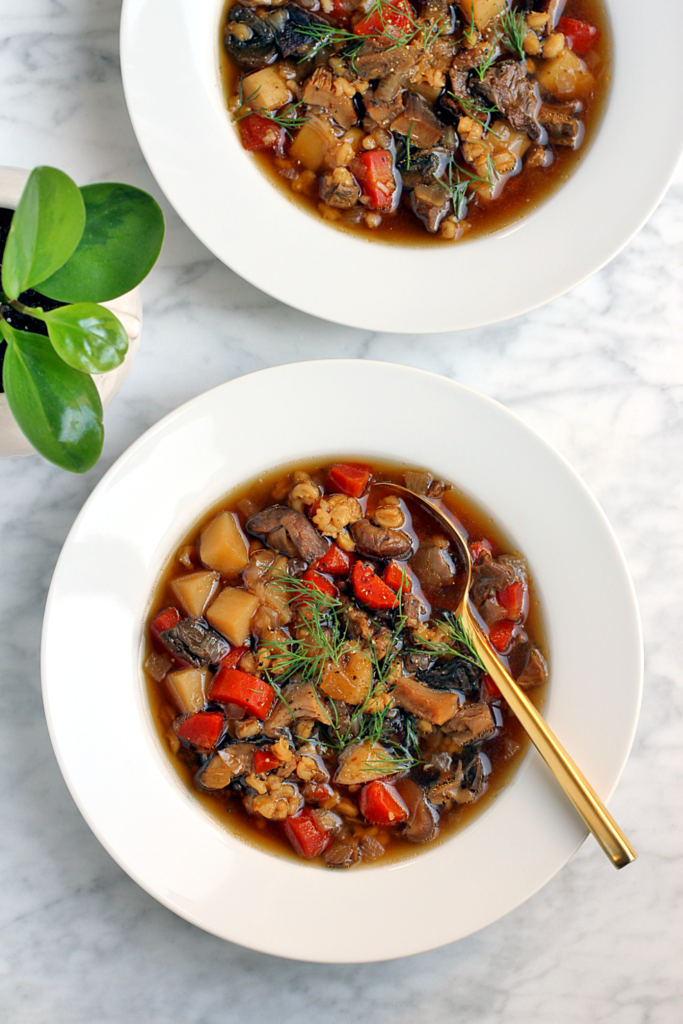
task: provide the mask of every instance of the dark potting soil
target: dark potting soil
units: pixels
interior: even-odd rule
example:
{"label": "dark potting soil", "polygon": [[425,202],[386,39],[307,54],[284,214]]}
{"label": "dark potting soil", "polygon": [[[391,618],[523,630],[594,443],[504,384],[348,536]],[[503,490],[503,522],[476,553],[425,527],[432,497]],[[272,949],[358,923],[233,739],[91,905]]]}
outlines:
{"label": "dark potting soil", "polygon": [[[0,308],[5,319],[12,327],[18,330],[40,334],[47,335],[47,327],[43,322],[28,315],[18,312],[4,303],[0,303]],[[57,308],[66,304],[46,297],[34,290],[28,290],[20,295],[21,304],[34,307],[40,306],[45,311]],[[0,269],[2,265],[2,259],[14,211],[10,209],[0,208]],[[0,393],[4,391],[2,380],[2,369],[5,353],[7,347],[6,342],[0,340]]]}

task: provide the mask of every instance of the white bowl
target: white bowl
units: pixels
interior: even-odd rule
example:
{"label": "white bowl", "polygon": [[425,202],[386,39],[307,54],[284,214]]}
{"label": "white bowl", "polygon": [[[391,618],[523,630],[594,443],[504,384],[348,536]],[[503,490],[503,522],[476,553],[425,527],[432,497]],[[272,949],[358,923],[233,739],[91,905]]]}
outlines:
{"label": "white bowl", "polygon": [[[683,29],[683,5],[676,0],[659,0],[656,21],[666,29],[657,33],[656,84],[644,45],[650,23],[640,0],[604,0],[611,16],[614,46],[613,79],[606,112],[592,145],[569,180],[536,212],[499,233],[470,241],[418,248],[382,245],[331,228],[287,198],[266,179],[250,155],[243,150],[225,107],[218,64],[219,24],[225,0],[124,0],[121,25],[121,63],[125,93],[134,129],[152,172],[179,215],[214,254],[253,284],[293,307],[329,320],[375,331],[423,334],[479,326],[521,314],[564,293],[608,262],[630,239],[652,213],[670,181],[683,146],[683,80],[678,49]],[[647,144],[637,141],[646,132]]]}
{"label": "white bowl", "polygon": [[[127,333],[129,345],[124,361],[117,368],[102,374],[92,376],[105,410],[118,393],[131,368],[138,351],[142,322],[142,305],[139,289],[135,288],[119,297],[101,304],[112,311],[121,321]],[[21,431],[10,410],[5,393],[0,393],[0,458],[21,456],[35,454],[35,450]],[[0,207],[15,210],[31,171],[23,168],[0,166]]]}
{"label": "white bowl", "polygon": [[[140,885],[179,915],[215,934],[250,947],[286,957],[327,962],[380,960],[423,951],[462,937],[500,918],[538,890],[560,869],[587,835],[584,827],[535,751],[529,753],[511,784],[473,824],[438,847],[401,862],[338,873],[279,858],[247,845],[210,817],[181,782],[158,740],[142,680],[141,640],[151,592],[167,557],[199,516],[230,488],[270,467],[312,455],[384,456],[427,467],[457,484],[494,515],[528,559],[543,605],[550,649],[551,679],[545,711],[548,722],[604,800],[613,793],[631,747],[639,710],[642,680],[642,645],[635,595],[623,557],[603,513],[578,477],[555,451],[506,409],[478,393],[439,376],[392,364],[351,360],[301,363],[268,369],[228,382],[181,407],[147,432],[115,464],[93,492],[69,534],[52,580],[44,622],[42,660],[44,698],[51,737],[64,777],[87,822],[113,857]],[[329,414],[316,396],[330,394],[331,386],[345,401]]]}

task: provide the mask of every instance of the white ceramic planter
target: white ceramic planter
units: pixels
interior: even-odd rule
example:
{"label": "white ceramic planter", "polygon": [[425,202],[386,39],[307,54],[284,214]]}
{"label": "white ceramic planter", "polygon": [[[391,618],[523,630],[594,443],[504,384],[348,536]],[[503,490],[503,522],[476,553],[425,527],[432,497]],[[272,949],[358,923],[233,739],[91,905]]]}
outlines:
{"label": "white ceramic planter", "polygon": [[[101,304],[112,311],[122,323],[128,335],[129,347],[123,363],[115,369],[100,375],[92,375],[101,398],[105,409],[117,394],[130,370],[138,350],[142,323],[142,307],[139,289],[135,288],[119,297]],[[34,454],[35,450],[22,434],[11,413],[5,394],[0,393],[0,458]],[[0,166],[0,208],[16,209],[30,171],[22,168]]]}

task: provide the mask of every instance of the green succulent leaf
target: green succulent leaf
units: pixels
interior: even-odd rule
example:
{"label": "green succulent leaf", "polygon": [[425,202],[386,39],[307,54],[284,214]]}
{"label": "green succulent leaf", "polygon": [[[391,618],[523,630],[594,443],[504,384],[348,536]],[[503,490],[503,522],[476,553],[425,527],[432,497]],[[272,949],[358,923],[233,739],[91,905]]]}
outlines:
{"label": "green succulent leaf", "polygon": [[41,282],[41,293],[51,298],[66,302],[98,302],[110,300],[136,287],[151,270],[160,252],[165,230],[163,214],[158,204],[148,193],[129,185],[110,183],[87,185],[80,190],[85,204],[86,218],[85,228],[78,247],[69,260],[48,279]]}
{"label": "green succulent leaf", "polygon": [[87,373],[101,373],[114,369],[123,361],[128,348],[128,338],[124,327],[115,315],[107,309],[94,303],[78,303],[61,307],[43,314],[43,318],[48,328],[49,337],[56,352],[69,366]]}
{"label": "green succulent leaf", "polygon": [[21,293],[49,277],[67,262],[76,249],[83,233],[85,222],[85,207],[81,193],[71,178],[58,169],[42,165],[32,171],[13,217],[3,257],[2,276],[2,289],[10,299],[17,299]]}
{"label": "green succulent leaf", "polygon": [[90,376],[65,364],[53,348],[48,337],[27,332],[13,331],[3,365],[3,384],[11,412],[25,436],[41,455],[63,469],[78,473],[85,472],[97,463],[103,444],[102,406],[99,395]]}

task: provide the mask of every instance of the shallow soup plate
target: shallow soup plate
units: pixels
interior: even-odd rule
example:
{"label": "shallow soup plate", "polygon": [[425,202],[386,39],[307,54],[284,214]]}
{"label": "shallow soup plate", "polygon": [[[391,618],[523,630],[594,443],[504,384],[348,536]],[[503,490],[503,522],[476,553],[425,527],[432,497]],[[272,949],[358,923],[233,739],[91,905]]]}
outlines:
{"label": "shallow soup plate", "polygon": [[[530,750],[512,782],[470,826],[441,844],[400,862],[341,872],[328,871],[265,852],[242,841],[205,812],[174,771],[154,728],[141,670],[143,632],[152,591],[169,556],[202,514],[235,486],[272,467],[317,455],[385,458],[427,468],[452,483],[494,517],[527,558],[544,611],[550,660],[550,681],[544,715],[603,799],[610,799],[631,748],[640,703],[642,664],[639,618],[629,574],[612,531],[597,503],[562,457],[503,406],[444,377],[392,364],[350,360],[301,363],[268,369],[229,382],[187,403],[154,426],[119,459],[93,492],[69,534],[54,575],[45,616],[42,657],[44,696],[51,737],[67,784],[86,820],[108,851],[136,882],[177,914],[225,939],[280,956],[328,962],[381,960],[419,952],[459,939],[493,922],[526,900],[558,872],[585,838],[587,832],[537,754]],[[325,395],[331,379],[347,399],[342,413],[325,414],[321,402],[291,401],[292,394]],[[79,644],[64,647],[78,624]],[[601,854],[593,868],[604,871]],[[391,394],[390,406],[376,399]]]}
{"label": "shallow soup plate", "polygon": [[[467,241],[420,246],[388,245],[336,230],[301,208],[268,181],[251,155],[244,151],[228,114],[221,79],[219,49],[224,0],[124,0],[121,24],[121,65],[129,112],[144,155],[171,204],[207,248],[249,282],[293,307],[335,322],[377,331],[423,334],[469,328],[519,315],[566,292],[614,257],[651,215],[671,180],[683,146],[683,86],[678,49],[683,30],[683,5],[676,0],[657,3],[657,103],[652,102],[651,62],[643,58],[643,41],[653,22],[640,0],[605,0],[613,35],[613,74],[603,120],[573,174],[546,202],[505,230]],[[647,145],[638,139],[643,125],[647,125]]]}

